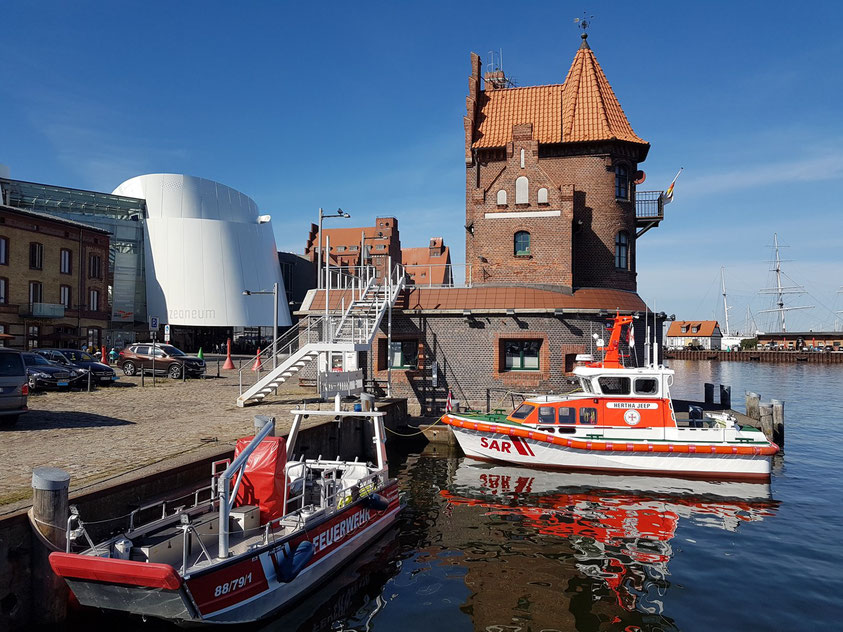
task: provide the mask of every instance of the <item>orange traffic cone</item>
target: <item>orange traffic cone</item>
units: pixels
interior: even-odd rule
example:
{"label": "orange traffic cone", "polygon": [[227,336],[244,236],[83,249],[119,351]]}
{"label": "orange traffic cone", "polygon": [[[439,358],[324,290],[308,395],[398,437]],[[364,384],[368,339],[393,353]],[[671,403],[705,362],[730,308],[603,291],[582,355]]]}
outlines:
{"label": "orange traffic cone", "polygon": [[227,356],[226,360],[222,366],[222,370],[232,370],[236,368],[232,360],[231,355],[231,339],[227,339]]}
{"label": "orange traffic cone", "polygon": [[257,355],[254,363],[251,369],[254,372],[260,370],[261,366],[261,352],[260,348],[258,348]]}

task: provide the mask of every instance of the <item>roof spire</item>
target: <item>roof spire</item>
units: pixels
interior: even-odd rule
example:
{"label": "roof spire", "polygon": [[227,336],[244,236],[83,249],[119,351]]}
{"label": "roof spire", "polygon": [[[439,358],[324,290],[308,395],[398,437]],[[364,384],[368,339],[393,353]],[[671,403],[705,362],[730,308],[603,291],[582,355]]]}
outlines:
{"label": "roof spire", "polygon": [[588,36],[586,32],[583,32],[581,36],[582,40],[582,42],[580,48],[590,50],[590,47],[587,42],[587,38]]}

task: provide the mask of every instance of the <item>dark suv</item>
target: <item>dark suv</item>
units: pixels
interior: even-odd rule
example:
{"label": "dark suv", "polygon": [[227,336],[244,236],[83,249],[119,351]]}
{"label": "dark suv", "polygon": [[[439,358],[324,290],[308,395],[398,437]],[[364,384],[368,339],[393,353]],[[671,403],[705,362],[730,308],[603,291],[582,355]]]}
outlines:
{"label": "dark suv", "polygon": [[[35,349],[34,351],[40,355],[53,362],[68,367],[77,367],[90,372],[92,384],[97,385],[108,385],[118,379],[113,369],[107,365],[97,361],[94,357],[84,351],[69,349]],[[80,379],[87,379],[86,377],[80,376]]]}
{"label": "dark suv", "polygon": [[29,391],[25,367],[21,352],[15,350],[0,348],[0,426],[10,426],[16,423],[20,414],[28,412],[27,399]]}
{"label": "dark suv", "polygon": [[183,370],[186,377],[201,377],[205,371],[205,362],[200,358],[188,355],[172,345],[155,343],[134,343],[120,353],[119,365],[127,376],[137,375],[140,371],[153,372],[153,353],[154,355],[154,370],[155,374],[165,375],[171,379],[181,379]]}

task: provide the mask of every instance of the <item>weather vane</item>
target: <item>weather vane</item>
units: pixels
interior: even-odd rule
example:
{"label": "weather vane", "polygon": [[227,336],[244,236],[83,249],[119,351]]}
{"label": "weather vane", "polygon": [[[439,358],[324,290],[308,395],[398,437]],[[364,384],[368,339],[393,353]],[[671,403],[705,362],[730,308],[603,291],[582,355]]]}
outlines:
{"label": "weather vane", "polygon": [[574,21],[578,26],[580,28],[582,28],[584,33],[586,32],[594,18],[594,15],[588,16],[585,10],[582,18],[575,18]]}

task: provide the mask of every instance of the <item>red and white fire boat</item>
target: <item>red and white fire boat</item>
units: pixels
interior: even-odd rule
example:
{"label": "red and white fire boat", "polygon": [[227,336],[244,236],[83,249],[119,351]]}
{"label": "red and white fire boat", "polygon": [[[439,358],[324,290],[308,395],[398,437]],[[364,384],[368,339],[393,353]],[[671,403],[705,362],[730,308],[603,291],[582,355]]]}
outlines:
{"label": "red and white fire boat", "polygon": [[[674,372],[656,362],[645,368],[624,367],[619,352],[622,329],[632,324],[633,316],[615,316],[609,344],[599,349],[605,353],[604,360],[575,368],[574,373],[579,380],[580,391],[561,396],[555,395],[530,397],[509,414],[448,413],[440,420],[450,426],[466,456],[481,460],[509,462],[541,468],[737,480],[769,480],[772,457],[779,449],[756,428],[739,425],[734,417],[726,412],[707,412],[692,409],[691,414],[677,418],[670,396]],[[655,344],[652,357],[657,358]]]}
{"label": "red and white fire boat", "polygon": [[[394,523],[400,510],[397,482],[388,477],[382,412],[363,412],[296,410],[288,442],[272,435],[275,421],[269,420],[255,437],[239,440],[234,458],[220,474],[214,472],[211,486],[196,492],[194,505],[167,513],[167,505],[158,504],[140,508],[132,517],[127,531],[77,553],[53,553],[49,560],[54,571],[65,579],[81,605],[118,610],[189,624],[252,622],[283,611],[329,577]],[[294,458],[295,443],[302,418],[322,415],[340,419],[361,418],[371,422],[376,462]],[[79,516],[71,516],[67,531],[78,538],[85,534]],[[158,518],[138,526],[135,518],[156,511]]]}

